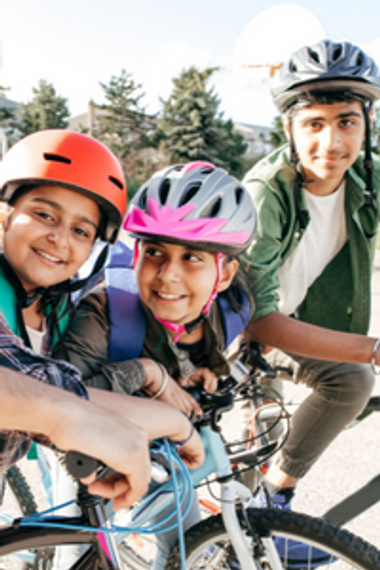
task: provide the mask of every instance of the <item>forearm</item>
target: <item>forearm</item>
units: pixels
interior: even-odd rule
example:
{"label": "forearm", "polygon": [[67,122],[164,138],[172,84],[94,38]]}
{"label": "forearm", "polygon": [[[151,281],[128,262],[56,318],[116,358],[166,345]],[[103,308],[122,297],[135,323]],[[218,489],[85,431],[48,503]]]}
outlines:
{"label": "forearm", "polygon": [[190,430],[190,425],[188,420],[185,415],[176,408],[164,402],[131,396],[122,396],[111,393],[89,388],[88,392],[91,401],[126,418],[134,424],[144,429],[147,435],[150,440],[163,437],[167,437],[175,441],[182,441],[188,437]]}
{"label": "forearm", "polygon": [[[268,346],[277,348],[285,352],[293,353],[312,358],[342,362],[363,363],[370,363],[375,339],[362,335],[331,330],[305,323],[278,313],[272,313],[267,316],[250,323],[245,332],[247,338]],[[378,357],[380,362],[380,354]]]}
{"label": "forearm", "polygon": [[49,437],[51,432],[59,423],[63,423],[70,413],[71,407],[75,408],[77,404],[85,401],[66,391],[41,382],[30,376],[24,375],[8,368],[0,367],[0,429],[9,430],[15,430],[38,433]]}

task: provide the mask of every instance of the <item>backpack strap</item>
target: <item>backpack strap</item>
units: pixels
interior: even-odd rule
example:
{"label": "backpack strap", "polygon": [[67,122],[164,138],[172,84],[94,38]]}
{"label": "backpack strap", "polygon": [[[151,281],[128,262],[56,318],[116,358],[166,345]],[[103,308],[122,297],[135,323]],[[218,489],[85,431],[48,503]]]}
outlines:
{"label": "backpack strap", "polygon": [[[139,296],[133,265],[133,251],[122,242],[118,242],[115,246],[110,247],[108,258],[104,273],[107,286],[110,326],[110,335],[108,353],[109,362],[117,362],[139,357],[143,347],[147,326],[147,320]],[[219,306],[225,338],[225,350],[241,332],[242,332],[249,322],[250,314],[250,305],[247,297],[241,292],[243,299],[243,305],[241,310],[238,314],[232,309],[228,299],[224,296],[217,297],[217,302]]]}
{"label": "backpack strap", "polygon": [[227,297],[223,296],[218,296],[216,300],[219,306],[225,338],[225,344],[224,351],[245,328],[248,324],[250,319],[250,305],[248,299],[241,290],[240,292],[243,299],[243,305],[239,313],[236,312],[232,309]]}
{"label": "backpack strap", "polygon": [[110,335],[108,351],[108,358],[110,362],[118,362],[139,357],[145,340],[147,323],[146,318],[139,296],[133,266],[133,251],[122,242],[118,242],[115,246],[110,247],[109,255],[104,272],[107,288],[108,304],[110,324]]}

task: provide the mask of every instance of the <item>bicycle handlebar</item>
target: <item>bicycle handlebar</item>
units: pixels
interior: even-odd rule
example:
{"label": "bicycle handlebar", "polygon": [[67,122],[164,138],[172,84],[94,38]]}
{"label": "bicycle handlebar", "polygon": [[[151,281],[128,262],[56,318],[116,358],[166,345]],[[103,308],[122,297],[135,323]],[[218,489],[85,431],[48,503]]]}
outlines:
{"label": "bicycle handlebar", "polygon": [[[262,346],[252,342],[242,348],[242,357],[232,365],[232,375],[218,382],[217,394],[212,394],[197,386],[185,388],[199,404],[203,413],[201,417],[196,419],[196,426],[210,425],[215,432],[220,432],[220,428],[217,424],[224,412],[232,409],[234,402],[234,390],[244,383],[248,377],[258,376],[257,369],[261,370],[267,376],[275,377],[282,368],[278,367],[272,368],[262,355]],[[114,472],[99,461],[79,452],[69,451],[65,457],[65,465],[70,474],[77,479],[83,479],[97,471],[97,479],[103,479]],[[152,478],[161,483],[168,475],[167,467],[156,461],[152,457]],[[286,369],[290,374],[291,370]]]}

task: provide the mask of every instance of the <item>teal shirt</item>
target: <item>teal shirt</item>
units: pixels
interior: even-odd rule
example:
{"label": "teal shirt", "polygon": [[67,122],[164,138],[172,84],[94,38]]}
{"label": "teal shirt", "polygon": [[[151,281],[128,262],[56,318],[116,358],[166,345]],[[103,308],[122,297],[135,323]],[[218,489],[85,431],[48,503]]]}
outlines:
{"label": "teal shirt", "polygon": [[[371,282],[372,265],[376,244],[376,235],[379,222],[379,208],[371,208],[364,205],[365,175],[362,154],[346,174],[345,204],[348,241],[311,286],[298,311],[298,317],[302,321],[335,330],[367,334],[370,318]],[[252,198],[258,214],[258,227],[255,240],[243,257],[251,271],[251,288],[256,301],[255,320],[279,311],[279,283],[278,270],[300,241],[305,230],[301,228],[296,216],[293,192],[295,173],[290,163],[288,144],[275,151],[255,165],[245,176],[244,183]],[[380,201],[380,159],[374,156],[373,185],[377,192],[377,200]],[[300,205],[307,223],[310,219],[305,198],[305,190],[301,188]]]}
{"label": "teal shirt", "polygon": [[[17,305],[17,301],[14,289],[4,276],[2,268],[0,266],[0,310],[13,334],[20,337],[21,333],[18,322],[16,309]],[[58,324],[61,334],[64,334],[69,324],[70,316],[67,310],[67,300],[63,299],[57,310],[58,320]],[[49,349],[51,344],[54,346],[58,341],[58,334],[55,332],[54,338],[48,343]],[[47,308],[46,315],[47,322],[49,322],[50,312]]]}

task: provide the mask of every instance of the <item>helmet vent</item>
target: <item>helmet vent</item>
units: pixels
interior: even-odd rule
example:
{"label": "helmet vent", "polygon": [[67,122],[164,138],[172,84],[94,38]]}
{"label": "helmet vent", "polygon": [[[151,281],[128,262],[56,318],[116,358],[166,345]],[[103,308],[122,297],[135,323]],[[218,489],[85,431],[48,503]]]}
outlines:
{"label": "helmet vent", "polygon": [[289,63],[289,69],[291,73],[293,73],[297,72],[297,67],[294,61],[292,59]]}
{"label": "helmet vent", "polygon": [[121,181],[116,178],[112,176],[109,176],[109,180],[114,184],[121,190],[125,189]]}
{"label": "helmet vent", "polygon": [[49,153],[44,153],[43,155],[45,160],[50,161],[68,164],[71,164],[72,160],[68,158],[60,155]]}
{"label": "helmet vent", "polygon": [[237,205],[239,205],[243,196],[243,189],[240,187],[239,187],[235,189],[235,197]]}
{"label": "helmet vent", "polygon": [[311,58],[315,62],[319,64],[320,62],[319,54],[316,51],[309,49],[309,54]]}
{"label": "helmet vent", "polygon": [[340,45],[334,49],[332,56],[333,61],[337,61],[340,57],[342,53],[342,46]]}
{"label": "helmet vent", "polygon": [[159,189],[159,194],[160,200],[162,205],[166,204],[167,199],[171,184],[170,180],[167,177],[162,183]]}
{"label": "helmet vent", "polygon": [[141,194],[140,198],[139,199],[139,207],[143,210],[145,210],[147,205],[147,199],[148,187],[145,187]]}
{"label": "helmet vent", "polygon": [[219,213],[221,208],[222,202],[221,198],[219,196],[207,211],[203,211],[202,213],[202,217],[208,217],[212,218],[217,217]]}
{"label": "helmet vent", "polygon": [[212,173],[214,170],[214,168],[209,167],[208,165],[207,167],[203,167],[201,171],[202,176],[203,175],[206,175]]}
{"label": "helmet vent", "polygon": [[200,188],[201,186],[201,182],[196,182],[189,185],[183,194],[179,203],[179,206],[182,206],[190,201],[196,194]]}
{"label": "helmet vent", "polygon": [[361,66],[363,63],[363,55],[360,51],[357,57],[357,66]]}

